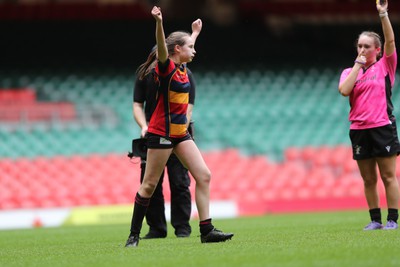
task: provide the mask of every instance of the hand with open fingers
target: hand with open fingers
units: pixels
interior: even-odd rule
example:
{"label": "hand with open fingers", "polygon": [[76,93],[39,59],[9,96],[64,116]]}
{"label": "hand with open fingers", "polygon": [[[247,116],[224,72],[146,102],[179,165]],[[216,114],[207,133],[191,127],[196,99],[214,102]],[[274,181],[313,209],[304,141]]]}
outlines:
{"label": "hand with open fingers", "polygon": [[200,33],[200,32],[202,28],[202,20],[200,19],[195,20],[192,24],[192,32]]}
{"label": "hand with open fingers", "polygon": [[381,13],[387,12],[388,8],[388,0],[376,0],[376,4],[377,10],[380,14]]}
{"label": "hand with open fingers", "polygon": [[161,9],[160,7],[154,6],[151,12],[151,13],[153,16],[157,21],[161,21],[162,20],[162,16]]}

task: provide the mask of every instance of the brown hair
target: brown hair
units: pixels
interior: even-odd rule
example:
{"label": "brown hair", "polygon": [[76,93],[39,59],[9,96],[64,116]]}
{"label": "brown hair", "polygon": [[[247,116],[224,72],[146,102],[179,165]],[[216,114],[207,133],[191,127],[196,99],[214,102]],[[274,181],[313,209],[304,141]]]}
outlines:
{"label": "brown hair", "polygon": [[[358,42],[360,38],[360,37],[364,35],[369,37],[372,38],[373,38],[375,47],[379,47],[380,48],[382,47],[382,43],[381,38],[377,33],[370,31],[365,31],[361,33],[358,38],[356,44],[356,46]],[[380,52],[377,56],[377,60],[378,59],[382,56],[382,48]]]}
{"label": "brown hair", "polygon": [[177,32],[172,32],[166,39],[166,44],[168,52],[169,55],[173,55],[175,52],[174,48],[175,48],[176,45],[182,46],[185,45],[186,41],[186,38],[184,37],[190,37],[190,35],[188,32],[180,31],[175,31]]}
{"label": "brown hair", "polygon": [[145,76],[151,72],[151,71],[155,66],[157,58],[157,49],[156,51],[157,46],[154,46],[149,54],[147,59],[144,63],[139,66],[136,72],[140,80],[143,80]]}
{"label": "brown hair", "polygon": [[[169,55],[173,55],[175,52],[174,47],[175,49],[175,45],[183,46],[186,42],[186,38],[184,37],[190,37],[190,34],[187,32],[181,31],[177,31],[172,33],[166,38],[166,44],[168,52]],[[152,49],[147,59],[144,63],[139,66],[136,72],[140,80],[143,80],[146,75],[150,73],[153,68],[155,67],[157,60],[157,45],[155,45]]]}

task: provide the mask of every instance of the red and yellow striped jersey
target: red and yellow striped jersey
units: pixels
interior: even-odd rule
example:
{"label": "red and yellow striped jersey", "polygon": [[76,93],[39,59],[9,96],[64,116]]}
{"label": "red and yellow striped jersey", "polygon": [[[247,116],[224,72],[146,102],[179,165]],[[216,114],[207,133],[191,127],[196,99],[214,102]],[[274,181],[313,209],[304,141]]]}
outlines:
{"label": "red and yellow striped jersey", "polygon": [[159,81],[157,103],[155,110],[152,115],[149,123],[148,132],[166,137],[177,138],[184,137],[187,133],[187,109],[189,101],[189,96],[190,84],[185,65],[177,66],[172,60],[168,59],[164,64],[158,63],[155,70]]}

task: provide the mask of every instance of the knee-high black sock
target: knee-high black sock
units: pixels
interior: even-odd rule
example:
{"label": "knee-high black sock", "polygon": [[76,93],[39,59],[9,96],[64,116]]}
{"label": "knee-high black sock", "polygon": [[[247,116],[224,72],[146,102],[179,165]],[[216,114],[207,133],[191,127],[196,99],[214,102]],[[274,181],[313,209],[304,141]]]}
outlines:
{"label": "knee-high black sock", "polygon": [[388,214],[387,219],[388,221],[391,220],[396,222],[397,224],[398,216],[399,216],[398,213],[398,209],[393,209],[389,208],[388,210]]}
{"label": "knee-high black sock", "polygon": [[376,209],[371,209],[369,210],[371,221],[376,221],[374,222],[382,223],[381,214],[381,209],[379,208],[374,208]]}
{"label": "knee-high black sock", "polygon": [[212,219],[210,218],[199,222],[200,229],[200,233],[203,235],[206,235],[214,229],[214,226],[212,224]]}
{"label": "knee-high black sock", "polygon": [[131,224],[131,236],[136,234],[140,234],[140,233],[145,215],[150,202],[150,198],[144,198],[139,195],[139,193],[137,193],[135,198],[135,202]]}

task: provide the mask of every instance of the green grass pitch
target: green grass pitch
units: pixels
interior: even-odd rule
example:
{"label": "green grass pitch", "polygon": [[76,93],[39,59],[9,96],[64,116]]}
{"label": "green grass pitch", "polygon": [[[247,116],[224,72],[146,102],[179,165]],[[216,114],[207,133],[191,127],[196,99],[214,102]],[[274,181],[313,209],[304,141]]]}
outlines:
{"label": "green grass pitch", "polygon": [[[282,266],[287,267],[312,266],[353,267],[400,266],[400,252],[399,248],[400,230],[384,231],[363,231],[362,229],[368,222],[368,211],[353,211],[349,212],[338,212],[268,215],[260,217],[247,217],[213,221],[218,228],[236,233],[233,239],[224,243],[201,244],[196,220],[192,220],[193,232],[190,238],[177,239],[170,227],[167,239],[151,240],[141,240],[138,248],[125,248],[124,245],[129,233],[129,222],[125,225],[93,226],[73,226],[69,227],[0,231],[0,266],[38,266],[42,267],[71,266],[113,266],[185,266],[230,266]],[[143,229],[143,235],[147,230],[147,224]],[[383,217],[387,217],[384,210]]]}

